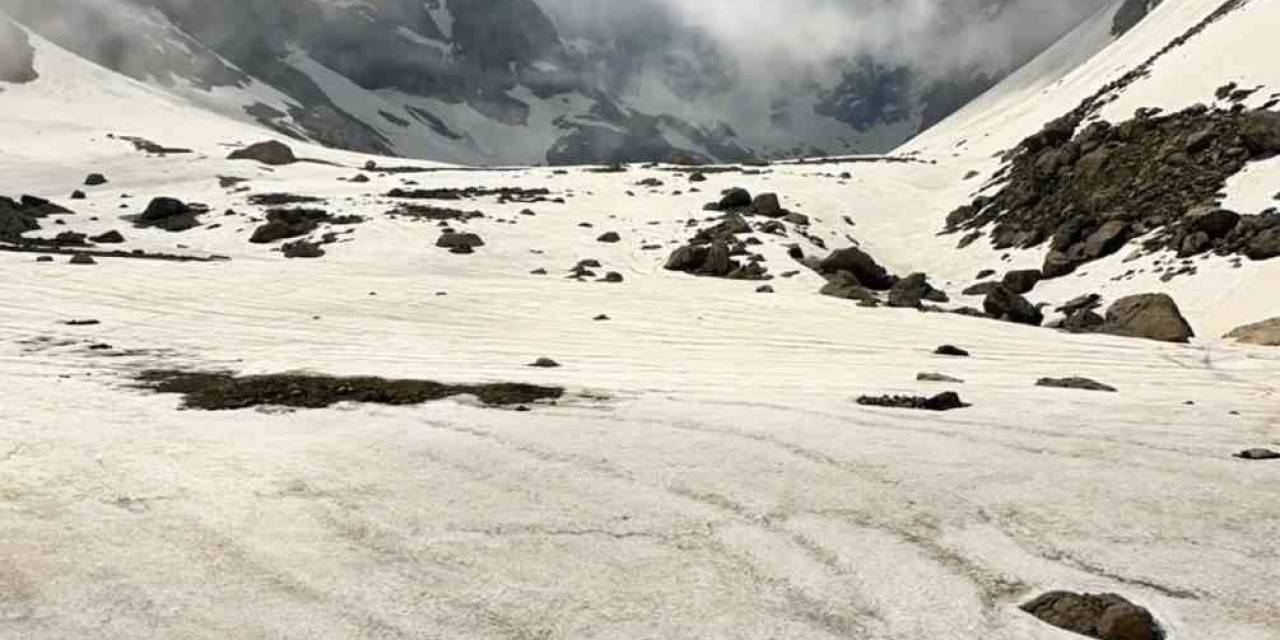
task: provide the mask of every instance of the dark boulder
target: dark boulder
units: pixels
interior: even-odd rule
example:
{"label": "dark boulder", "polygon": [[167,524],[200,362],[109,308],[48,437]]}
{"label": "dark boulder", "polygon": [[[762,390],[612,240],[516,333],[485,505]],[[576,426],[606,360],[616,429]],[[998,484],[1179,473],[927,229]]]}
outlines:
{"label": "dark boulder", "polygon": [[827,284],[819,291],[821,295],[843,299],[864,302],[879,302],[874,293],[861,285],[857,278],[848,272],[842,271],[829,276]]}
{"label": "dark boulder", "polygon": [[1264,111],[1259,110],[1243,114],[1240,121],[1240,137],[1245,147],[1255,156],[1269,156],[1280,152],[1280,112]]}
{"label": "dark boulder", "polygon": [[1115,594],[1079,594],[1062,591],[1056,591],[1044,594],[1021,606],[1022,610],[1051,625],[1071,632],[1101,640],[1161,640],[1165,635],[1148,611]]}
{"label": "dark boulder", "polygon": [[145,210],[139,218],[141,221],[152,222],[185,214],[189,212],[188,206],[180,200],[168,197],[157,197],[152,199]]}
{"label": "dark boulder", "polygon": [[300,239],[295,241],[283,244],[281,248],[284,257],[291,259],[297,258],[310,259],[319,258],[325,256],[325,251],[321,248],[319,244]]}
{"label": "dark boulder", "polygon": [[1140,294],[1119,299],[1108,308],[1101,331],[1115,335],[1144,338],[1161,341],[1185,343],[1195,334],[1171,297],[1165,294]]}
{"label": "dark boulder", "polygon": [[752,204],[753,211],[758,215],[770,217],[780,217],[787,214],[781,205],[778,196],[773,193],[763,193],[756,196]]}
{"label": "dark boulder", "polygon": [[1247,244],[1244,253],[1250,260],[1266,260],[1280,256],[1280,225],[1274,225],[1269,228],[1262,230],[1252,237]]}
{"label": "dark boulder", "polygon": [[621,236],[616,232],[611,231],[603,234],[597,238],[598,242],[611,244],[621,242]]}
{"label": "dark boulder", "polygon": [[872,290],[883,291],[891,289],[896,282],[895,278],[890,275],[885,268],[878,264],[870,255],[858,248],[851,247],[844,249],[836,250],[819,264],[819,272],[826,274],[832,274],[842,271],[848,272],[854,276],[860,284]]}
{"label": "dark boulder", "polygon": [[436,241],[436,247],[446,249],[456,253],[470,253],[476,248],[486,245],[479,235],[472,233],[451,232],[453,233],[445,233]]}
{"label": "dark boulder", "polygon": [[253,144],[245,148],[234,151],[227,158],[231,160],[254,160],[272,166],[277,166],[291,164],[298,160],[290,147],[280,142],[272,140]]}
{"label": "dark boulder", "polygon": [[173,232],[180,232],[199,226],[197,215],[205,210],[202,206],[190,205],[174,198],[166,197],[158,197],[151,200],[144,212],[137,217],[135,226],[142,227],[154,227]]}
{"label": "dark boulder", "polygon": [[1234,229],[1241,219],[1240,215],[1232,211],[1219,208],[1188,214],[1187,227],[1194,232],[1202,232],[1211,238],[1220,238],[1227,235],[1230,231]]}
{"label": "dark boulder", "polygon": [[85,253],[76,253],[69,259],[69,264],[76,265],[93,265],[97,263],[92,256],[92,255]]}
{"label": "dark boulder", "polygon": [[89,240],[95,243],[104,244],[114,244],[123,243],[125,240],[123,236],[118,231],[112,230],[99,235],[90,237]]}
{"label": "dark boulder", "polygon": [[970,357],[970,352],[961,348],[951,345],[942,345],[935,350],[933,354],[954,357]]}
{"label": "dark boulder", "polygon": [[1266,448],[1251,448],[1232,455],[1234,457],[1246,460],[1275,460],[1280,459],[1280,453]]}
{"label": "dark boulder", "polygon": [[1043,277],[1041,271],[1032,269],[1034,270],[1018,270],[1007,272],[1003,278],[1002,283],[1004,287],[1017,294],[1025,294],[1033,290]]}
{"label": "dark boulder", "polygon": [[913,308],[919,308],[925,300],[933,302],[945,303],[949,300],[945,293],[934,288],[929,284],[927,275],[923,273],[914,273],[897,281],[890,290],[888,298],[888,305],[892,307]]}
{"label": "dark boulder", "polygon": [[705,261],[709,250],[706,246],[694,245],[685,245],[675,250],[664,265],[665,270],[685,272],[690,272],[699,268]]}
{"label": "dark boulder", "polygon": [[992,317],[1017,323],[1038,326],[1043,322],[1043,313],[1023,297],[1011,291],[1002,285],[992,290],[985,298],[983,304],[984,311]]}
{"label": "dark boulder", "polygon": [[1003,286],[1001,282],[992,281],[976,283],[962,291],[963,295],[972,296],[986,296],[996,288]]}
{"label": "dark boulder", "polygon": [[1105,323],[1105,319],[1100,315],[1090,309],[1084,309],[1083,308],[1074,311],[1064,318],[1060,326],[1061,329],[1072,333],[1087,333],[1099,331]]}
{"label": "dark boulder", "polygon": [[108,182],[105,176],[100,173],[89,173],[84,180],[84,186],[97,186],[105,184]]}
{"label": "dark boulder", "polygon": [[722,210],[726,210],[739,209],[751,207],[753,200],[751,194],[746,189],[740,188],[732,188],[723,192],[723,194],[718,206]]}
{"label": "dark boulder", "polygon": [[265,244],[288,238],[303,236],[315,230],[320,222],[329,218],[327,212],[317,209],[274,209],[267,212],[267,223],[257,228],[251,236],[250,243]]}

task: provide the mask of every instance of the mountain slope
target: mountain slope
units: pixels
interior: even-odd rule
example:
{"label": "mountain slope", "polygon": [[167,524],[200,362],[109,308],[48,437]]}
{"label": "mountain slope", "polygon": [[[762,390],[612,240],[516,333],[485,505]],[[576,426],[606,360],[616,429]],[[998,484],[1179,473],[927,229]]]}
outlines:
{"label": "mountain slope", "polygon": [[[1276,640],[1279,593],[1274,576],[1280,466],[1231,457],[1247,447],[1280,448],[1280,353],[1218,337],[1236,325],[1280,316],[1274,293],[1280,261],[1196,255],[1197,274],[1162,282],[1153,265],[1169,251],[1125,263],[1123,252],[1036,285],[1027,298],[1052,309],[1085,292],[1108,304],[1132,292],[1169,292],[1197,335],[1184,344],[1068,332],[937,311],[865,306],[817,293],[828,283],[809,260],[857,244],[895,275],[920,271],[952,298],[941,310],[983,303],[962,293],[978,271],[1041,266],[1047,247],[997,249],[987,236],[959,249],[945,219],[1027,149],[1025,142],[1114,80],[1147,65],[1097,111],[1120,124],[1141,107],[1177,112],[1197,101],[1232,109],[1214,93],[1228,80],[1257,91],[1239,101],[1252,114],[1280,88],[1268,26],[1280,20],[1276,2],[1166,1],[1120,39],[1111,41],[1112,11],[1101,13],[1036,61],[895,154],[756,166],[485,169],[389,159],[284,139],[303,161],[275,165],[227,157],[273,134],[236,114],[243,96],[229,94],[223,115],[174,92],[116,74],[25,30],[36,79],[0,82],[0,196],[47,197],[71,214],[15,201],[39,228],[0,234],[0,535],[0,638],[708,638],[1060,640],[1078,637],[1029,616],[1018,606],[1053,589],[1119,594],[1150,610],[1168,639]],[[264,404],[207,412],[185,395],[153,392],[154,370],[399,378],[457,384],[520,383],[564,388],[561,399],[501,408],[467,396],[402,406],[392,394],[318,408],[291,407],[305,392],[295,376]],[[767,282],[700,277],[666,270],[667,259],[700,231],[735,219],[703,208],[731,186],[778,194],[783,218],[743,209],[742,250],[775,278]],[[1252,160],[1225,184],[1223,204],[1250,216],[1273,204],[1280,160]],[[866,406],[855,397],[952,391],[972,406],[942,413]],[[140,217],[160,195],[207,205],[186,210],[168,231]],[[1083,376],[1116,388],[1114,393],[1037,386],[1039,378]],[[485,244],[457,254],[436,244],[470,232]],[[969,350],[968,359],[934,353],[944,343]],[[75,252],[96,252],[95,264],[69,264]],[[265,243],[260,229],[298,235]],[[19,217],[0,199],[0,222]]]}
{"label": "mountain slope", "polygon": [[[890,53],[837,56],[815,67],[774,71],[746,67],[708,37],[675,19],[630,35],[579,28],[566,35],[534,0],[383,0],[355,3],[308,0],[252,0],[230,13],[220,4],[170,0],[4,0],[0,6],[18,21],[67,48],[98,63],[240,119],[256,121],[287,135],[355,151],[476,164],[574,163],[692,159],[731,162],[756,157],[887,150],[961,106],[1022,60],[976,63],[943,72],[921,68]],[[942,18],[941,37],[1000,20],[1003,10],[1021,0],[972,0]],[[1018,50],[1038,51],[1054,33],[1026,37]]]}

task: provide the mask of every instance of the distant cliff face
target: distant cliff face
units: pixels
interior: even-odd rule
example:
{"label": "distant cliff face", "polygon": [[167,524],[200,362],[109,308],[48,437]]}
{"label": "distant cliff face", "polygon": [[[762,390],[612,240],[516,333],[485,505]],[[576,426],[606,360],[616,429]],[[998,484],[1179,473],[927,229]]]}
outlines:
{"label": "distant cliff face", "polygon": [[4,17],[0,15],[0,81],[12,83],[23,83],[35,80],[39,76],[34,68],[34,52],[31,46],[26,32]]}
{"label": "distant cliff face", "polygon": [[[908,64],[861,55],[830,64],[825,74],[762,82],[698,31],[675,22],[650,21],[633,29],[605,33],[579,29],[566,34],[536,0],[244,0],[236,4],[179,0],[0,0],[0,9],[55,43],[129,76],[175,90],[238,118],[250,118],[287,135],[354,150],[479,164],[594,163],[679,159],[730,161],[805,153],[883,152],[952,112],[994,82],[1002,72],[975,69],[936,80]],[[996,9],[1009,0],[991,0]]]}

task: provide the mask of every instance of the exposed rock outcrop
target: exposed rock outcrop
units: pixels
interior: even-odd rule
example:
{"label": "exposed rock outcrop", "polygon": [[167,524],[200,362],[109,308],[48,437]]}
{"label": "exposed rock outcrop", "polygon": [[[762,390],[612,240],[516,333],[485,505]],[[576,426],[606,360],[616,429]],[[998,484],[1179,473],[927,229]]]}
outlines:
{"label": "exposed rock outcrop", "polygon": [[982,196],[952,212],[947,219],[947,232],[989,230],[995,248],[1030,248],[1049,245],[1042,269],[1044,278],[1060,277],[1089,262],[1116,253],[1134,238],[1143,237],[1143,252],[1167,250],[1184,257],[1210,252],[1220,255],[1242,255],[1258,261],[1280,256],[1280,214],[1241,215],[1216,206],[1226,180],[1250,163],[1280,154],[1280,112],[1224,110],[1197,105],[1172,114],[1157,116],[1145,111],[1118,126],[1099,121],[1078,128],[1073,116],[1057,120],[1021,143],[996,179],[1004,185],[994,196]]}

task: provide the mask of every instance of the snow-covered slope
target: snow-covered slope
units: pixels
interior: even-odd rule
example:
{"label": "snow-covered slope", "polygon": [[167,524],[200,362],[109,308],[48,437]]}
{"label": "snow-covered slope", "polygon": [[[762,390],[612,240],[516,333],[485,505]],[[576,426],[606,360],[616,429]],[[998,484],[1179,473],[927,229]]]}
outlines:
{"label": "snow-covered slope", "polygon": [[[1042,250],[994,250],[983,240],[957,250],[955,236],[938,236],[948,211],[969,200],[1011,147],[1200,23],[1222,2],[1166,0],[1148,19],[1109,45],[1103,13],[1026,70],[907,147],[894,163],[875,158],[706,172],[705,183],[664,166],[605,173],[582,167],[484,170],[408,161],[418,172],[365,169],[368,156],[291,142],[303,162],[275,167],[225,156],[271,133],[93,65],[32,33],[36,80],[0,83],[0,195],[49,197],[76,213],[44,217],[27,237],[120,230],[128,250],[230,259],[194,263],[98,256],[96,265],[36,262],[37,253],[0,252],[0,611],[0,638],[837,638],[1065,640],[1073,636],[1024,614],[1017,605],[1052,589],[1118,592],[1152,611],[1170,639],[1276,640],[1280,466],[1230,458],[1244,447],[1280,447],[1280,352],[1219,339],[1230,327],[1280,315],[1278,262],[1197,258],[1199,274],[1162,283],[1151,273],[1117,283],[1118,256],[1038,286],[1028,297],[1049,304],[1094,291],[1109,301],[1132,291],[1169,291],[1198,334],[1188,345],[1084,334],[911,309],[867,308],[816,294],[824,279],[788,256],[792,242],[810,255],[856,242],[897,274],[924,270],[957,301],[978,270],[1039,265]],[[410,406],[345,403],[326,409],[181,410],[179,398],[138,388],[140,371],[155,369],[409,377],[453,383],[520,382],[564,387],[564,399],[516,412],[465,398]],[[1220,84],[1265,85],[1249,105],[1280,89],[1266,28],[1280,19],[1275,1],[1252,0],[1157,60],[1101,114],[1123,120],[1137,108],[1209,102]],[[778,221],[786,237],[758,232],[756,251],[777,278],[767,283],[698,278],[662,269],[668,254],[707,223],[703,204],[731,186],[772,193],[811,222]],[[325,199],[308,205],[366,220],[316,230],[338,233],[321,259],[285,259],[274,245],[247,242],[266,214],[249,196],[283,192]],[[440,250],[437,223],[388,212],[411,201],[387,195],[393,188],[542,187],[565,201],[505,202],[493,196],[435,203],[485,215],[451,225],[485,239],[470,256]],[[208,204],[196,227],[180,232],[135,227],[126,219],[159,195]],[[1255,214],[1277,188],[1277,160],[1253,163],[1228,183],[1226,204]],[[972,407],[945,413],[871,408],[853,402],[860,394],[925,394],[956,390]],[[1118,393],[1035,387],[1038,377],[1086,376],[1117,387]],[[585,258],[623,276],[621,284],[564,278]],[[124,135],[192,153],[143,154]],[[969,359],[933,355],[944,342],[971,350]],[[920,372],[944,373],[965,383],[917,382]],[[526,367],[539,356],[557,359],[559,369]],[[103,172],[107,184],[83,186],[88,172]]]}

